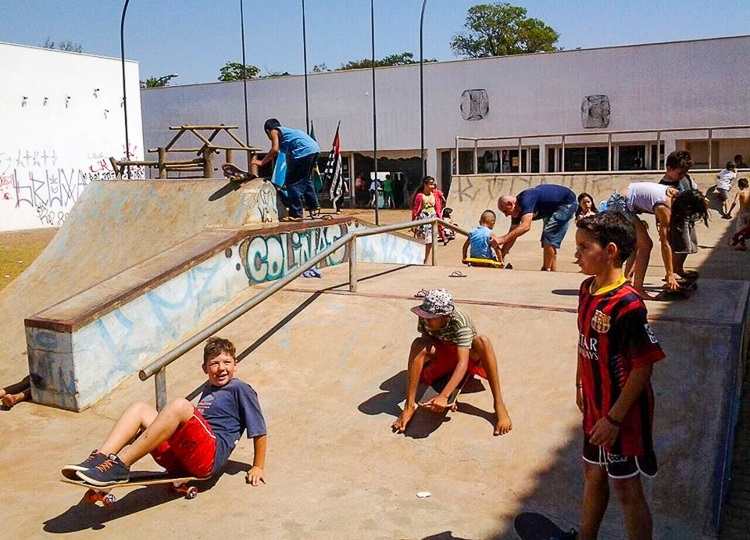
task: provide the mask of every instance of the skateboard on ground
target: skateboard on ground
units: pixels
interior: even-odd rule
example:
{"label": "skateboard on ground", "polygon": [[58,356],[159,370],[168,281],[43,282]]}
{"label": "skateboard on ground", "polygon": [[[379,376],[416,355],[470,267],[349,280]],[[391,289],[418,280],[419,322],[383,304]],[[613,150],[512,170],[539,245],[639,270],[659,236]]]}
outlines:
{"label": "skateboard on ground", "polygon": [[548,518],[542,514],[530,512],[525,512],[520,514],[515,518],[514,523],[515,531],[521,540],[571,540],[575,539],[577,535],[574,530],[564,531]]}
{"label": "skateboard on ground", "polygon": [[513,266],[507,266],[503,263],[490,259],[479,258],[471,257],[466,258],[462,259],[462,263],[473,267],[480,267],[503,268],[507,268],[511,269]]}
{"label": "skateboard on ground", "polygon": [[254,174],[243,170],[230,163],[224,163],[222,166],[222,171],[224,175],[228,179],[233,182],[242,183],[257,178]]}
{"label": "skateboard on ground", "polygon": [[117,499],[111,490],[117,488],[139,486],[164,485],[175,492],[184,495],[186,499],[194,499],[198,493],[198,487],[188,484],[191,482],[205,480],[205,478],[191,477],[193,476],[177,477],[169,475],[165,472],[157,472],[137,471],[131,473],[129,481],[125,483],[117,483],[104,486],[95,486],[79,479],[74,475],[76,471],[65,471],[62,480],[60,481],[88,489],[84,495],[83,500],[91,505],[100,502],[107,508],[113,506]]}
{"label": "skateboard on ground", "polygon": [[748,226],[739,231],[731,237],[730,243],[733,247],[737,246],[747,240],[750,240],[750,226]]}
{"label": "skateboard on ground", "polygon": [[[417,401],[417,405],[421,406],[428,401],[439,394],[445,387],[449,381],[452,374],[450,373],[434,381],[432,385],[428,386],[423,394]],[[449,396],[447,402],[447,408],[451,411],[456,411],[458,404],[458,398],[468,383],[473,377],[474,374],[467,372],[457,386]]]}
{"label": "skateboard on ground", "polygon": [[658,299],[663,300],[681,300],[688,299],[698,288],[698,277],[695,275],[678,279],[678,288],[674,290],[664,289],[657,295]]}

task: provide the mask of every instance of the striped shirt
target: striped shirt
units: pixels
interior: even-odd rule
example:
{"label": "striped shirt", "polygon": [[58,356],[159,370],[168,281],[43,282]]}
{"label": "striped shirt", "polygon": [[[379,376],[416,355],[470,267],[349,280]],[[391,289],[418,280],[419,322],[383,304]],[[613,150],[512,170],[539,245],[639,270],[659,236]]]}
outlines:
{"label": "striped shirt", "polygon": [[[593,276],[582,283],[579,296],[578,319],[579,338],[578,347],[578,357],[584,404],[584,433],[590,433],[595,423],[610,411],[620,396],[632,370],[662,360],[665,356],[647,321],[647,310],[640,295],[623,278],[617,283],[594,292],[590,290],[594,280]],[[644,449],[651,446],[654,399],[650,382],[622,420],[622,425],[614,445],[606,450],[612,453],[628,456],[644,456]]]}
{"label": "striped shirt", "polygon": [[472,345],[473,339],[477,335],[477,331],[473,322],[470,318],[454,307],[454,310],[445,326],[435,331],[430,331],[425,324],[423,319],[419,318],[417,329],[418,332],[424,335],[428,335],[436,339],[450,342],[454,344],[459,348],[470,349]]}

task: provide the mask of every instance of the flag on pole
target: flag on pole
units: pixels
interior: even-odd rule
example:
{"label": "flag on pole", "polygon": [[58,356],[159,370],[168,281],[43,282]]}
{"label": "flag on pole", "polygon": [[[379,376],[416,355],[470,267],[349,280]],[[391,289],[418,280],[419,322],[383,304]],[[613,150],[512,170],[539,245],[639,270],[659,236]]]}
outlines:
{"label": "flag on pole", "polygon": [[[320,174],[319,167],[317,161],[316,161],[313,166],[312,172],[314,189],[316,193],[323,189],[323,181]],[[317,142],[314,130],[314,124],[311,120],[311,129],[309,135],[313,140]]]}
{"label": "flag on pole", "polygon": [[329,155],[324,175],[325,179],[330,184],[329,192],[330,198],[333,203],[334,209],[338,211],[338,201],[342,196],[345,188],[341,170],[340,136],[339,135],[340,122],[339,121],[332,145],[332,149]]}

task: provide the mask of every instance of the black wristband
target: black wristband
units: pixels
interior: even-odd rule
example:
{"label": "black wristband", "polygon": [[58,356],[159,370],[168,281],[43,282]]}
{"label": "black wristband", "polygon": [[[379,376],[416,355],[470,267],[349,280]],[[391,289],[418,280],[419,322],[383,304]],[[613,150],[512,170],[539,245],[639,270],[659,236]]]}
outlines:
{"label": "black wristband", "polygon": [[619,422],[613,419],[609,414],[605,414],[604,417],[609,423],[615,427],[619,428],[622,426],[622,422]]}

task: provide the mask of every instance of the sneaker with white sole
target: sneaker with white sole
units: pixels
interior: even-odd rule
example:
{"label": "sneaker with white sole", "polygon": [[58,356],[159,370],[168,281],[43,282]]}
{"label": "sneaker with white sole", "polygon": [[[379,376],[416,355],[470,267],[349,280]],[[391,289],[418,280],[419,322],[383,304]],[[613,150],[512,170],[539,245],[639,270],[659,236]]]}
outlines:
{"label": "sneaker with white sole", "polygon": [[78,464],[72,464],[64,466],[61,471],[64,477],[69,479],[78,480],[76,473],[79,471],[84,471],[89,469],[98,465],[107,459],[107,456],[96,449],[95,448],[85,460]]}
{"label": "sneaker with white sole", "polygon": [[83,471],[77,471],[78,478],[90,484],[97,486],[104,486],[113,484],[126,483],[129,481],[129,477],[130,467],[126,465],[114,454],[110,454],[105,460],[95,466]]}

